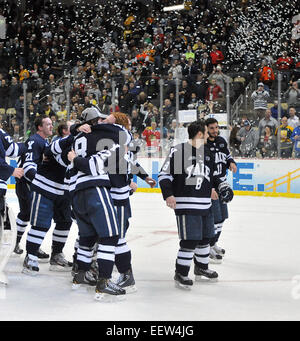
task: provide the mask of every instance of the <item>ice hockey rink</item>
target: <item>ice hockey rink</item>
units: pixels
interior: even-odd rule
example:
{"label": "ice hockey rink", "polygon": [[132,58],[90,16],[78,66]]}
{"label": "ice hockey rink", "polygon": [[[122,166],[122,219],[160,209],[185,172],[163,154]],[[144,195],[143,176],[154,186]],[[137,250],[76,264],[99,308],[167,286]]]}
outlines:
{"label": "ice hockey rink", "polygon": [[[21,273],[24,255],[12,257],[6,268],[10,286],[0,289],[0,321],[52,320],[155,321],[264,320],[300,320],[300,252],[299,199],[235,196],[229,207],[230,218],[225,222],[219,245],[227,250],[222,264],[209,266],[220,274],[218,283],[204,282],[195,282],[191,291],[185,291],[175,288],[173,279],[175,260],[178,248],[178,241],[175,217],[173,211],[167,208],[160,194],[152,193],[135,193],[131,198],[133,215],[128,233],[128,243],[132,251],[134,272],[138,291],[126,297],[125,301],[110,303],[95,302],[93,290],[82,290],[75,292],[71,290],[71,273],[50,272],[47,264],[40,264],[39,276],[31,277]],[[77,225],[73,224],[64,253],[72,261],[73,248],[77,233]],[[9,203],[16,213],[18,209],[17,199],[11,189],[7,196]],[[49,254],[51,247],[51,229],[41,247]],[[25,247],[25,235],[20,246]]]}

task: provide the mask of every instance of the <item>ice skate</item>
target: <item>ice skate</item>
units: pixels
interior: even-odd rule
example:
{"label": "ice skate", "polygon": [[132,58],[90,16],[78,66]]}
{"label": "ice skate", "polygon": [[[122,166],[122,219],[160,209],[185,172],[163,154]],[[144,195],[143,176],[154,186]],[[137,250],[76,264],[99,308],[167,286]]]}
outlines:
{"label": "ice skate", "polygon": [[73,263],[70,262],[66,260],[62,252],[58,254],[52,255],[50,259],[50,265],[49,270],[52,271],[63,272],[67,272],[72,270]]}
{"label": "ice skate", "polygon": [[27,255],[24,260],[23,264],[23,268],[22,273],[27,274],[32,276],[36,276],[39,271],[38,260],[35,260],[31,258]]}
{"label": "ice skate", "polygon": [[37,256],[39,260],[40,263],[47,263],[49,260],[49,254],[48,254],[39,248],[38,251]]}
{"label": "ice skate", "polygon": [[213,264],[221,264],[223,259],[223,257],[219,254],[211,247],[210,250],[209,258],[209,262]]}
{"label": "ice skate", "polygon": [[95,291],[95,295],[94,299],[98,301],[106,302],[110,302],[117,301],[125,299],[125,297],[126,291],[110,280],[103,278],[97,279],[97,283]]}
{"label": "ice skate", "polygon": [[216,244],[212,247],[215,252],[219,255],[223,257],[224,257],[225,253],[225,249],[224,249],[220,247]]}
{"label": "ice skate", "polygon": [[20,255],[23,253],[23,249],[20,248],[20,244],[18,242],[15,247],[13,252],[15,253],[13,254]]}
{"label": "ice skate", "polygon": [[174,280],[175,282],[175,286],[178,288],[186,290],[191,290],[192,284],[193,286],[193,281],[189,278],[187,276],[183,276],[177,272],[175,272]]}
{"label": "ice skate", "polygon": [[77,273],[75,273],[72,284],[72,290],[77,290],[81,288],[83,284],[83,286],[88,286],[93,287],[91,286],[96,286],[97,282],[97,280],[94,276],[90,271],[79,270]]}
{"label": "ice skate", "polygon": [[209,269],[205,270],[202,269],[196,265],[195,264],[194,271],[195,277],[195,281],[205,281],[210,280],[208,281],[214,282],[218,281],[218,273],[215,271]]}
{"label": "ice skate", "polygon": [[137,291],[136,284],[135,286],[135,282],[132,271],[131,269],[126,272],[121,274],[115,283],[122,288],[125,289],[127,295],[128,294],[133,293]]}

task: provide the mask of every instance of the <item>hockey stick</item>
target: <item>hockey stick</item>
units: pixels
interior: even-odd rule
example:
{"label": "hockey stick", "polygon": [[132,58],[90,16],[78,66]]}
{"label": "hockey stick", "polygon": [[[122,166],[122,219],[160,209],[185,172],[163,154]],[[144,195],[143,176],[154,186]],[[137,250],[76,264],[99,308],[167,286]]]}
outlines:
{"label": "hockey stick", "polygon": [[[16,222],[14,214],[11,208],[6,206],[4,217],[1,213],[0,218],[0,284],[8,285],[8,281],[7,277],[4,272],[5,267],[9,260],[10,256],[15,248],[17,233]],[[10,229],[5,229],[6,226],[10,226]],[[8,218],[8,223],[7,221]]]}

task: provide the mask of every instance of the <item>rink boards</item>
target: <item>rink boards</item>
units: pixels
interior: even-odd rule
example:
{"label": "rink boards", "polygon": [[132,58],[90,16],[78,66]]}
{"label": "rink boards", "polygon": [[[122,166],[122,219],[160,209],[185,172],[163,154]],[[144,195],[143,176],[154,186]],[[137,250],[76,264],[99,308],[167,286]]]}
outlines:
{"label": "rink boards", "polygon": [[[300,198],[300,160],[294,159],[286,160],[270,159],[266,160],[258,159],[236,159],[237,165],[237,172],[233,175],[229,170],[228,175],[228,182],[232,187],[236,195],[270,196],[275,197],[281,197]],[[164,159],[158,158],[139,158],[140,163],[151,177],[158,181],[158,174]],[[152,189],[142,180],[135,175],[134,180],[138,185],[138,191],[143,192],[161,192],[158,184]],[[8,188],[14,188],[15,184],[15,180],[12,176],[8,182]],[[10,159],[9,163],[16,168],[16,160]]]}

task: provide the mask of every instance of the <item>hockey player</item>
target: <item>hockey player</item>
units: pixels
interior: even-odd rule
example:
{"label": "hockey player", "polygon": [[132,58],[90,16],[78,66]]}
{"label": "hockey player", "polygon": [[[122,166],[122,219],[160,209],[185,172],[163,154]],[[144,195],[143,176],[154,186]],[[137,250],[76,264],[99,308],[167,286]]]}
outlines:
{"label": "hockey player", "polygon": [[[112,185],[110,191],[114,204],[120,226],[120,231],[118,243],[115,252],[115,264],[120,275],[116,282],[121,287],[126,290],[126,293],[131,293],[136,291],[135,281],[132,270],[131,257],[131,251],[126,241],[126,233],[129,227],[129,218],[131,217],[130,194],[136,191],[137,185],[132,180],[132,173],[137,175],[153,188],[156,184],[155,180],[150,177],[140,165],[130,150],[127,151],[124,156],[119,155],[119,157],[124,157],[127,162],[127,167],[126,172],[116,172],[116,174],[108,174]],[[127,115],[120,113],[113,113],[115,120],[115,124],[119,124],[129,131],[131,130],[131,123]]]}
{"label": "hockey player", "polygon": [[[237,171],[237,166],[228,149],[226,140],[223,137],[219,136],[219,127],[218,122],[215,118],[210,118],[205,121],[208,131],[209,136],[207,142],[207,144],[210,150],[215,156],[215,162],[217,165],[216,175],[217,175],[224,181],[226,181],[226,173],[228,169],[234,173]],[[212,201],[212,208],[214,219],[215,236],[211,239],[210,244],[210,261],[213,263],[222,263],[222,258],[225,254],[225,250],[217,245],[222,229],[223,223],[228,217],[228,212],[227,203],[222,202],[219,198]]]}
{"label": "hockey player", "polygon": [[[16,194],[18,199],[20,212],[19,210],[16,221],[17,229],[17,236],[16,245],[14,251],[17,255],[24,253],[19,244],[28,224],[30,219],[31,206],[32,192],[31,194],[30,184],[38,167],[41,163],[43,159],[43,154],[48,142],[47,138],[52,135],[52,129],[48,128],[48,124],[43,123],[44,117],[40,116],[35,121],[35,125],[36,133],[32,135],[26,140],[25,145],[26,151],[18,158],[18,166],[24,168],[25,176],[22,178],[16,180]],[[40,261],[48,261],[49,255],[40,249],[38,251],[38,257]]]}
{"label": "hockey player", "polygon": [[15,235],[14,230],[12,226],[13,222],[11,219],[11,214],[10,210],[6,204],[5,199],[5,195],[7,190],[7,186],[6,181],[12,176],[19,178],[23,177],[24,172],[22,168],[15,168],[7,164],[5,157],[16,157],[25,151],[24,144],[19,144],[15,143],[12,139],[4,130],[0,129],[0,283],[7,284],[8,282],[6,277],[3,271],[9,259],[10,255],[13,250],[15,243]]}
{"label": "hockey player", "polygon": [[206,126],[204,121],[199,120],[190,124],[188,128],[189,141],[172,147],[169,154],[164,163],[159,174],[159,182],[162,192],[163,197],[168,207],[175,210],[178,230],[180,241],[180,248],[176,259],[175,274],[174,278],[176,286],[186,289],[190,289],[194,282],[188,277],[191,264],[194,258],[194,273],[197,279],[203,276],[209,279],[215,279],[219,276],[217,273],[208,269],[209,249],[209,239],[214,235],[213,218],[211,208],[211,196],[213,187],[217,188],[220,198],[225,201],[230,201],[233,197],[233,192],[226,182],[222,181],[219,177],[213,175],[216,167],[214,163],[213,156],[205,146],[208,135]]}
{"label": "hockey player", "polygon": [[[50,270],[59,271],[70,271],[72,264],[65,259],[62,251],[64,246],[72,223],[70,203],[64,196],[65,190],[64,180],[66,168],[58,164],[54,158],[48,153],[49,147],[46,138],[52,135],[52,122],[49,117],[39,116],[36,120],[35,124],[37,129],[36,140],[32,141],[29,145],[24,165],[25,176],[30,182],[32,193],[31,212],[30,217],[31,227],[27,235],[26,248],[27,253],[23,265],[23,273],[34,275],[39,271],[38,262],[38,250],[43,241],[45,236],[51,225],[53,218],[56,224],[53,234],[52,241],[52,249],[50,261]],[[43,158],[38,167],[34,160],[39,160]]]}
{"label": "hockey player", "polygon": [[78,226],[80,239],[77,259],[79,271],[77,276],[73,277],[76,284],[78,276],[80,283],[80,278],[89,268],[93,252],[94,243],[98,242],[98,248],[97,257],[99,273],[97,282],[95,300],[103,300],[107,296],[115,296],[124,295],[126,291],[110,280],[115,260],[115,249],[118,242],[120,229],[117,217],[109,190],[111,185],[109,177],[104,165],[107,162],[112,162],[107,168],[116,166],[114,157],[118,149],[129,143],[131,137],[122,127],[115,125],[98,124],[99,118],[101,119],[101,112],[96,108],[86,108],[82,114],[85,121],[91,123],[91,133],[82,133],[76,136],[74,143],[74,150],[68,153],[68,158],[71,163],[69,175],[69,187],[72,198],[72,205]]}

